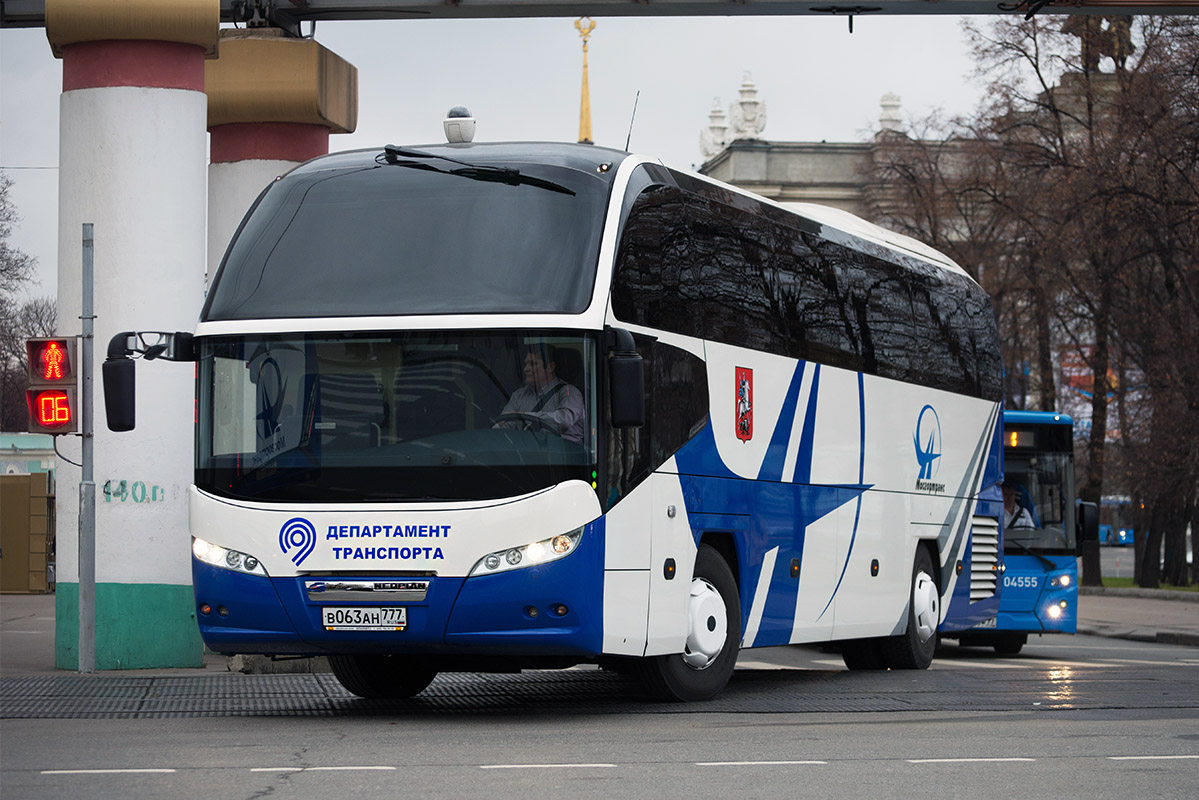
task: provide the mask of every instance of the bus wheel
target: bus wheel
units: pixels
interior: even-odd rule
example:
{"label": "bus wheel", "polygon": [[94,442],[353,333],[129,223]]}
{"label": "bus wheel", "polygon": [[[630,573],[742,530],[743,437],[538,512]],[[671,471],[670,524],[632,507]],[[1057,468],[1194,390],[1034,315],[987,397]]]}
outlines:
{"label": "bus wheel", "polygon": [[842,656],[846,666],[850,670],[882,670],[887,666],[884,660],[880,641],[876,639],[860,639],[841,642],[840,646]]}
{"label": "bus wheel", "polygon": [[407,698],[417,694],[426,688],[437,675],[435,670],[400,656],[367,654],[350,655],[330,655],[328,658],[333,674],[345,689],[359,697],[377,699],[398,699]]}
{"label": "bus wheel", "polygon": [[996,636],[993,638],[993,647],[996,653],[1002,655],[1018,655],[1027,641],[1027,634],[1005,634]]}
{"label": "bus wheel", "polygon": [[640,670],[647,688],[654,697],[670,701],[692,701],[709,699],[721,691],[731,677],[738,655],[741,626],[740,606],[736,583],[728,564],[715,549],[707,545],[700,545],[697,554],[693,579],[690,590],[688,634],[684,653],[646,658]]}
{"label": "bus wheel", "polygon": [[940,599],[938,587],[933,577],[934,569],[931,556],[924,547],[918,546],[915,555],[906,633],[882,639],[881,648],[885,664],[892,669],[926,669],[931,664],[936,647]]}

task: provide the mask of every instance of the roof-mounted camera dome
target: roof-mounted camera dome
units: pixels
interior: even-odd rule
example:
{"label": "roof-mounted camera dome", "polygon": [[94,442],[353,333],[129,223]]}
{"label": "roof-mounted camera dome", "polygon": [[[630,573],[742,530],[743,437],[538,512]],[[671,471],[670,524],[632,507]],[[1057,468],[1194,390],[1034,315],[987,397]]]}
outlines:
{"label": "roof-mounted camera dome", "polygon": [[446,138],[449,143],[468,143],[472,141],[475,133],[476,122],[467,108],[459,105],[451,108],[443,122],[443,126]]}

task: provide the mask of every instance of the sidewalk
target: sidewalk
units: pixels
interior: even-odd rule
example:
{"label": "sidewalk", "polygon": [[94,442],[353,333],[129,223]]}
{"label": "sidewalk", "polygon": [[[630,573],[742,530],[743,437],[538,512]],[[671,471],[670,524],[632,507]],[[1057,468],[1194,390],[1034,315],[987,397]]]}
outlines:
{"label": "sidewalk", "polygon": [[[59,670],[55,668],[55,595],[0,594],[0,677],[67,674],[75,670]],[[220,655],[206,654],[204,667],[192,668],[120,671],[96,671],[105,674],[175,675],[188,676],[202,675],[206,672],[228,672],[227,659]]]}
{"label": "sidewalk", "polygon": [[[1084,586],[1079,599],[1078,633],[1125,639],[1199,647],[1199,593],[1130,589],[1092,589]],[[54,663],[54,595],[26,595],[0,594],[0,677],[64,674],[73,670],[56,670]],[[143,675],[194,675],[229,671],[228,660],[222,656],[209,654],[203,668],[145,670],[131,671]]]}
{"label": "sidewalk", "polygon": [[1081,587],[1079,600],[1078,633],[1148,642],[1199,646],[1199,592],[1139,589],[1112,589]]}

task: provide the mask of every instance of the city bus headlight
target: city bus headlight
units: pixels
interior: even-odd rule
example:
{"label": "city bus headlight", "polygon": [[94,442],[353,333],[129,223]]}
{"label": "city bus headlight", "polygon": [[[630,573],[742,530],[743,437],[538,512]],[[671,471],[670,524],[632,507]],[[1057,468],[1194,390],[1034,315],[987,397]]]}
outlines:
{"label": "city bus headlight", "polygon": [[1050,587],[1069,587],[1071,583],[1071,576],[1067,573],[1062,575],[1053,577],[1050,581]]}
{"label": "city bus headlight", "polygon": [[1063,600],[1057,603],[1052,604],[1045,609],[1050,619],[1056,620],[1060,618],[1068,606],[1067,601]]}
{"label": "city bus headlight", "polygon": [[474,575],[492,574],[550,562],[565,557],[575,550],[582,536],[583,528],[581,527],[572,531],[522,546],[489,553],[477,562],[469,574]]}
{"label": "city bus headlight", "polygon": [[248,554],[215,545],[197,537],[193,537],[193,554],[199,560],[207,564],[221,568],[248,574],[267,576],[265,569],[257,558]]}

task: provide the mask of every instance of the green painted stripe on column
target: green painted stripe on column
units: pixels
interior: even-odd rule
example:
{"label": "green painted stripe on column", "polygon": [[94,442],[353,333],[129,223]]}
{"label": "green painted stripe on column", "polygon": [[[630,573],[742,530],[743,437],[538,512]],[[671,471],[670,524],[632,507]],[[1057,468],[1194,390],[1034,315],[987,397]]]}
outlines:
{"label": "green painted stripe on column", "polygon": [[[200,667],[204,665],[203,646],[196,623],[193,590],[189,585],[96,583],[95,665],[98,670]],[[56,585],[55,664],[58,669],[78,670],[78,583],[60,583]]]}

